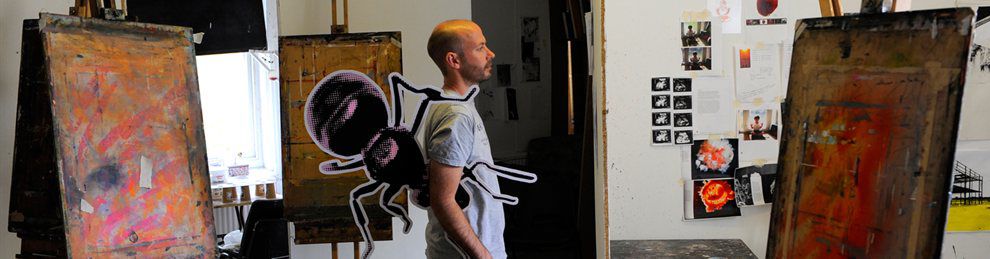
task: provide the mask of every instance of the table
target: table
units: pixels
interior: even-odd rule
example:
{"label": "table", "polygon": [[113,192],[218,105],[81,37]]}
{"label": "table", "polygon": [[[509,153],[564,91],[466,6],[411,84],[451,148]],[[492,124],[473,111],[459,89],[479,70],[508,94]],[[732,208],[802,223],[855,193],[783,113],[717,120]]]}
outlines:
{"label": "table", "polygon": [[610,241],[610,251],[612,258],[714,258],[758,258],[745,244],[741,239],[702,239],[690,240],[684,239],[682,240],[616,240]]}
{"label": "table", "polygon": [[[227,177],[224,182],[214,183],[211,184],[211,189],[235,188],[235,193],[241,191],[242,186],[248,186],[250,200],[241,200],[241,195],[235,194],[234,200],[230,202],[223,202],[222,198],[213,200],[213,209],[230,208],[234,208],[237,219],[238,229],[243,230],[244,223],[245,219],[243,210],[244,206],[250,205],[257,200],[271,200],[282,199],[282,195],[277,193],[274,198],[268,198],[264,196],[258,196],[254,185],[262,184],[277,183],[273,177],[265,176],[249,176],[244,178],[232,177]],[[274,192],[275,190],[266,190],[266,192],[270,191]]]}

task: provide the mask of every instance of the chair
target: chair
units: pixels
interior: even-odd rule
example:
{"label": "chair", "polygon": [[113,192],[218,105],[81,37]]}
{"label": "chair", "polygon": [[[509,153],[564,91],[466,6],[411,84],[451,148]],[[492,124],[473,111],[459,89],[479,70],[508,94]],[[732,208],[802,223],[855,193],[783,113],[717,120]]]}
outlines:
{"label": "chair", "polygon": [[284,205],[281,199],[275,200],[256,200],[252,202],[243,230],[244,232],[239,250],[235,252],[226,252],[221,255],[222,258],[289,258],[288,222],[283,216]]}

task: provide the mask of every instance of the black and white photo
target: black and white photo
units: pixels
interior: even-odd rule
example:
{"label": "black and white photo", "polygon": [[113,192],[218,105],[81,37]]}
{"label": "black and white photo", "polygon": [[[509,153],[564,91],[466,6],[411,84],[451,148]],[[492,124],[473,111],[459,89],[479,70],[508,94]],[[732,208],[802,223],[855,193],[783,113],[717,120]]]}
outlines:
{"label": "black and white photo", "polygon": [[689,145],[693,143],[693,134],[691,130],[676,130],[678,131],[674,131],[674,144],[689,144]]}
{"label": "black and white photo", "polygon": [[674,78],[673,81],[673,91],[676,92],[691,92],[692,90],[692,82],[691,78]]}
{"label": "black and white photo", "polygon": [[651,83],[652,87],[652,91],[669,91],[671,90],[670,79],[669,77],[656,77],[652,79]]}
{"label": "black and white photo", "polygon": [[653,95],[652,98],[652,108],[655,109],[667,109],[671,108],[671,104],[670,95]]}
{"label": "black and white photo", "polygon": [[692,96],[688,95],[686,96],[674,96],[673,99],[673,109],[676,110],[685,110],[692,109]]}
{"label": "black and white photo", "polygon": [[693,122],[692,113],[674,113],[673,116],[673,122],[675,127],[689,127],[693,126]]}
{"label": "black and white photo", "polygon": [[653,134],[652,143],[657,145],[670,144],[671,142],[671,130],[669,129],[653,129]]}
{"label": "black and white photo", "polygon": [[671,124],[671,113],[669,112],[653,112],[652,117],[652,125],[655,126],[670,126]]}

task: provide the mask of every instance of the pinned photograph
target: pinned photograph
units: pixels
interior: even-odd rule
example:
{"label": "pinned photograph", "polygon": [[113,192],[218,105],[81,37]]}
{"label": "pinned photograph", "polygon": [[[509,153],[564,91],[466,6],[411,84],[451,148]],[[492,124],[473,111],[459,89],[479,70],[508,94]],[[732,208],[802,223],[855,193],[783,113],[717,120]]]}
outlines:
{"label": "pinned photograph", "polygon": [[698,21],[696,22],[682,22],[681,35],[682,43],[682,47],[711,46],[712,39],[711,28],[711,21]]}
{"label": "pinned photograph", "polygon": [[708,139],[706,140],[695,140],[692,146],[692,179],[700,179],[729,178],[733,177],[735,172],[738,167],[738,139]]}
{"label": "pinned photograph", "polygon": [[652,144],[657,145],[666,145],[671,144],[671,130],[669,129],[653,129],[652,140]]}
{"label": "pinned photograph", "polygon": [[686,96],[674,96],[673,99],[673,109],[678,110],[692,109],[692,96],[688,95]]}
{"label": "pinned photograph", "polygon": [[692,79],[690,78],[674,78],[673,81],[673,91],[676,92],[691,92],[692,90]]}
{"label": "pinned photograph", "polygon": [[673,116],[673,122],[675,127],[689,127],[693,126],[693,120],[692,113],[674,113]]}
{"label": "pinned photograph", "polygon": [[737,202],[739,206],[748,206],[768,204],[772,203],[773,199],[773,187],[775,186],[777,177],[776,172],[777,164],[767,164],[760,166],[752,166],[739,168],[735,171],[734,182]]}
{"label": "pinned photograph", "polygon": [[685,71],[712,70],[712,56],[710,47],[692,47],[690,48],[682,48],[682,66]]}
{"label": "pinned photograph", "polygon": [[694,219],[714,218],[736,216],[742,215],[740,209],[735,200],[736,196],[732,179],[720,179],[718,180],[701,180],[693,182],[694,189],[692,193],[693,197],[693,207]]}
{"label": "pinned photograph", "polygon": [[671,91],[670,77],[654,77],[656,78],[652,78],[651,83],[653,92],[654,91]]}
{"label": "pinned photograph", "polygon": [[744,141],[763,140],[774,140],[778,139],[779,129],[779,122],[777,110],[767,109],[759,109],[755,110],[743,110],[739,111],[739,123],[737,127],[740,136]]}
{"label": "pinned photograph", "polygon": [[511,73],[511,64],[498,64],[495,69],[497,74],[497,82],[499,86],[509,86],[512,84]]}
{"label": "pinned photograph", "polygon": [[655,126],[670,126],[671,124],[671,113],[669,112],[653,112],[652,117],[652,125]]}
{"label": "pinned photograph", "polygon": [[739,54],[740,68],[750,68],[751,66],[751,50],[750,48],[747,48],[743,49],[739,49]]}
{"label": "pinned photograph", "polygon": [[657,109],[667,109],[671,108],[671,104],[670,95],[653,95],[652,98],[652,108]]}
{"label": "pinned photograph", "polygon": [[678,131],[674,131],[674,143],[680,145],[688,144],[692,144],[693,142],[693,132],[690,130],[676,130]]}

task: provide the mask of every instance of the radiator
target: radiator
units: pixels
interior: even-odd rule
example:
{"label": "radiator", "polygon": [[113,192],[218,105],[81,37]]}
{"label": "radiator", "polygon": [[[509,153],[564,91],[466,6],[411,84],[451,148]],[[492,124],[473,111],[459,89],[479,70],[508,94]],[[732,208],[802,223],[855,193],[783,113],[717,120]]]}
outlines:
{"label": "radiator", "polygon": [[[239,229],[238,224],[238,220],[236,212],[237,207],[225,207],[221,208],[214,208],[213,212],[216,235],[221,236],[232,231]],[[250,209],[250,205],[242,207],[244,214],[244,218],[246,221],[247,213]]]}

